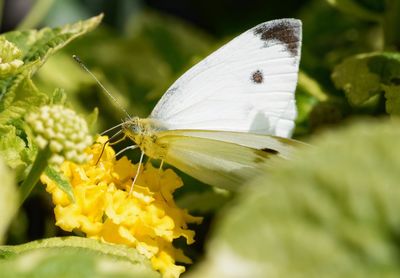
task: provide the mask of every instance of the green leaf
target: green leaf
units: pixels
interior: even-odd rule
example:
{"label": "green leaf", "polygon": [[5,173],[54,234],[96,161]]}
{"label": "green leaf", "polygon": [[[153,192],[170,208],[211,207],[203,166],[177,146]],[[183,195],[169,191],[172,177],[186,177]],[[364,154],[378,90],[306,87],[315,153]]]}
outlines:
{"label": "green leaf", "polygon": [[31,164],[36,154],[36,148],[33,143],[31,131],[25,122],[23,118],[26,113],[46,103],[48,99],[46,95],[38,91],[30,79],[27,79],[23,82],[22,82],[16,91],[17,95],[12,104],[6,109],[0,112],[0,130],[2,135],[0,138],[0,152],[8,166],[16,171],[16,178],[19,182],[24,176],[28,166]]}
{"label": "green leaf", "polygon": [[[26,168],[32,161],[36,153],[36,149],[32,145],[32,143],[28,137],[23,136],[24,130],[15,126],[11,125],[4,125],[0,127],[0,155],[8,166],[16,172],[16,178],[19,182],[23,177],[25,173]],[[28,140],[28,146],[22,137],[24,137]]]}
{"label": "green leaf", "polygon": [[14,44],[23,52],[22,59],[24,63],[23,70],[17,75],[0,80],[0,111],[1,111],[8,107],[16,96],[15,91],[18,85],[27,77],[31,76],[46,62],[47,58],[73,40],[80,36],[81,36],[95,28],[100,22],[102,18],[102,14],[90,19],[73,24],[54,29],[48,28],[44,28],[40,30],[16,31],[11,32],[1,35]]}
{"label": "green leaf", "polygon": [[12,101],[7,105],[6,109],[0,111],[0,125],[10,123],[12,120],[22,118],[26,114],[31,111],[47,103],[48,101],[48,96],[38,90],[34,84],[31,79],[27,78],[22,82],[19,85],[14,91],[15,95]]}
{"label": "green leaf", "polygon": [[365,20],[380,21],[385,10],[385,0],[327,0],[327,2],[336,7],[343,12],[344,12]]}
{"label": "green leaf", "polygon": [[57,184],[57,186],[67,194],[71,202],[75,202],[75,200],[73,190],[71,185],[58,171],[51,167],[47,167],[45,171],[45,175],[46,175]]}
{"label": "green leaf", "polygon": [[95,240],[77,237],[67,237],[63,238],[53,238],[40,240],[17,246],[0,246],[0,269],[3,277],[50,277],[72,277],[140,277],[147,278],[160,277],[159,273],[152,269],[148,260],[144,257],[138,254],[135,249],[120,245],[105,244]]}
{"label": "green leaf", "polygon": [[198,267],[191,277],[400,277],[400,266],[398,262],[400,226],[400,183],[400,121],[374,121],[370,119],[342,130],[328,133],[313,140],[313,146],[298,151],[294,159],[290,161],[277,161],[276,167],[247,186],[237,200],[215,221],[214,234],[208,244],[206,259]]}
{"label": "green leaf", "polygon": [[373,96],[385,92],[386,104],[386,111],[391,114],[400,114],[400,106],[396,105],[399,101],[400,93],[400,53],[384,52],[386,53],[376,53],[356,55],[347,59],[334,68],[332,78],[337,88],[343,89],[350,103],[356,106],[362,105],[366,102]]}
{"label": "green leaf", "polygon": [[1,179],[0,194],[0,209],[1,213],[0,222],[0,244],[4,241],[5,234],[10,223],[17,211],[18,205],[18,195],[13,173],[10,171],[4,163],[0,154],[0,175]]}

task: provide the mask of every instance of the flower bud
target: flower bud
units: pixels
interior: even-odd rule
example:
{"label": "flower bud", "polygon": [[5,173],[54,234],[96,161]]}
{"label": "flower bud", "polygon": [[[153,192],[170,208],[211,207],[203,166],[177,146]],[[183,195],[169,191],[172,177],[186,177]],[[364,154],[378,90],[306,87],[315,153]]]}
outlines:
{"label": "flower bud", "polygon": [[29,114],[26,118],[27,123],[30,125],[35,135],[35,140],[39,148],[43,149],[48,146],[53,154],[53,155],[49,162],[55,165],[59,165],[66,159],[73,162],[81,163],[85,160],[83,154],[83,150],[90,145],[91,145],[92,141],[86,121],[72,110],[61,105],[54,105],[50,106],[43,106],[36,112]]}

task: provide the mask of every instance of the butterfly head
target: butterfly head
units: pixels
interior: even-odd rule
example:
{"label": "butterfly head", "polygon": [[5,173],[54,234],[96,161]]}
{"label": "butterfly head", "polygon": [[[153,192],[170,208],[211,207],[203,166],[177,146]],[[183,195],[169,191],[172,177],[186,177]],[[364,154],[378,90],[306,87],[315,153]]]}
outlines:
{"label": "butterfly head", "polygon": [[140,118],[138,117],[133,117],[135,118],[130,118],[125,120],[122,125],[122,129],[123,133],[137,144],[140,145],[140,144],[143,139],[143,135],[145,127],[144,126]]}
{"label": "butterfly head", "polygon": [[158,126],[154,120],[146,118],[147,119],[136,117],[132,118],[130,118],[125,121],[122,125],[122,130],[127,137],[128,137],[140,146],[144,139],[155,136],[156,132],[160,130],[159,126]]}
{"label": "butterfly head", "polygon": [[157,144],[157,134],[162,128],[157,122],[152,119],[144,119],[136,117],[126,120],[122,125],[122,129],[123,133],[137,145],[139,146],[141,150],[151,157],[158,159],[162,159],[165,155],[165,146]]}

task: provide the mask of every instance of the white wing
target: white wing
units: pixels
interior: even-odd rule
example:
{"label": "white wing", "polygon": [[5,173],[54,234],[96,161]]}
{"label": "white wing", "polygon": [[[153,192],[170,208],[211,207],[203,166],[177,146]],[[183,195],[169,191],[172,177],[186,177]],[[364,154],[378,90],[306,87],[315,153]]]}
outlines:
{"label": "white wing", "polygon": [[193,129],[249,132],[287,137],[291,135],[296,115],[294,92],[296,87],[301,45],[301,21],[294,19],[279,19],[260,24],[237,37],[193,67],[177,80],[164,95],[151,113],[150,117],[160,122],[169,130]]}
{"label": "white wing", "polygon": [[225,142],[234,144],[257,150],[260,150],[264,152],[282,157],[287,159],[291,157],[293,151],[297,148],[307,146],[305,143],[291,139],[286,138],[260,134],[240,132],[219,131],[197,130],[173,130],[169,131],[161,131],[156,135],[160,138],[167,136],[179,136],[187,138],[189,137],[202,138],[212,140]]}
{"label": "white wing", "polygon": [[259,150],[250,148],[236,144],[203,138],[190,137],[175,135],[171,135],[167,136],[163,136],[159,139],[163,144],[168,146],[168,151],[163,160],[168,163],[199,180],[207,184],[231,190],[235,190],[245,182],[257,176],[266,171],[270,158],[275,155]]}

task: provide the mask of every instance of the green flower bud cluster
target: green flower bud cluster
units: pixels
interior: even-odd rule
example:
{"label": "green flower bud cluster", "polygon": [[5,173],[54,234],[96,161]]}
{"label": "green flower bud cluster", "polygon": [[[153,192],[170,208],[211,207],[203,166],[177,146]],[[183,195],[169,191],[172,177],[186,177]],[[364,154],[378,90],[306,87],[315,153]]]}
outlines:
{"label": "green flower bud cluster", "polygon": [[12,43],[8,41],[3,37],[0,37],[0,76],[9,75],[14,74],[24,63],[23,61],[19,59],[22,55],[22,52]]}
{"label": "green flower bud cluster", "polygon": [[83,118],[76,114],[76,112],[61,105],[53,105],[51,106],[44,106],[39,109],[39,111],[29,114],[26,119],[27,123],[31,126],[36,136],[35,140],[39,148],[43,149],[48,146],[53,154],[49,162],[54,165],[59,165],[65,160],[72,161],[78,163],[82,163],[86,161],[87,157],[83,150],[92,144],[92,137],[90,136],[88,127],[86,122]]}

